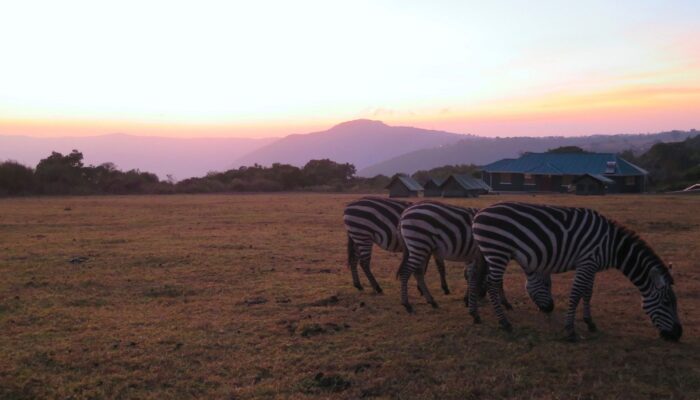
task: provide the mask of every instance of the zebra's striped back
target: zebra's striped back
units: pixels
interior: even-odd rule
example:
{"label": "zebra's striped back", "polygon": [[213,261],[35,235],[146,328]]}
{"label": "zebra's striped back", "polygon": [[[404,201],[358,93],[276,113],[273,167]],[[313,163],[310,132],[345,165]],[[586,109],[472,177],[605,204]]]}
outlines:
{"label": "zebra's striped back", "polygon": [[[573,333],[573,321],[579,298],[584,298],[584,319],[590,319],[590,310],[586,310],[591,295],[595,273],[612,267],[619,269],[639,288],[643,298],[643,307],[663,336],[677,341],[683,332],[677,315],[675,294],[672,289],[673,280],[666,266],[651,248],[634,233],[591,209],[560,207],[511,202],[494,204],[482,210],[475,216],[473,229],[476,241],[489,266],[489,279],[496,282],[502,279],[502,273],[510,259],[516,259],[526,272],[548,274],[576,269],[576,275],[570,301],[573,306],[567,316],[567,324]],[[491,299],[502,323],[506,321],[496,304],[496,300]]]}
{"label": "zebra's striped back", "polygon": [[349,236],[357,244],[364,243],[375,244],[385,250],[392,252],[402,251],[403,247],[398,231],[398,225],[401,214],[411,203],[392,199],[373,197],[364,197],[347,205],[344,211],[344,223]]}
{"label": "zebra's striped back", "polygon": [[453,261],[464,261],[472,258],[476,249],[472,233],[472,220],[478,209],[474,208],[467,208],[435,202],[425,201],[410,206],[403,212],[399,225],[400,231],[407,248],[410,248],[409,264],[418,259],[422,262],[428,258],[431,253],[436,252],[443,259]]}

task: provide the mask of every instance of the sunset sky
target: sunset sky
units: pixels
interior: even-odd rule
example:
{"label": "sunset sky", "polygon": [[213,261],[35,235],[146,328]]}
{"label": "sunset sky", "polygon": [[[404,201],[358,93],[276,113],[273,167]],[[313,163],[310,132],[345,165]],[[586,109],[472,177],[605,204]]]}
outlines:
{"label": "sunset sky", "polygon": [[234,136],[265,137],[321,130],[348,119],[373,118],[394,125],[407,125],[488,136],[551,135],[654,132],[662,130],[700,128],[700,1],[599,1],[580,2],[546,1],[479,2],[455,1],[24,1],[0,2],[0,135],[77,136],[117,133],[168,136]]}

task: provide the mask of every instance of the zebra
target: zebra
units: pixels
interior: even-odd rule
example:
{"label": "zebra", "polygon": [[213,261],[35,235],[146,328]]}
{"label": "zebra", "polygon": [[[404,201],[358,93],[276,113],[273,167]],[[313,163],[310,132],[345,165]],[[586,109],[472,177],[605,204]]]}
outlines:
{"label": "zebra", "polygon": [[[484,281],[486,276],[485,266],[478,248],[475,244],[472,233],[472,220],[478,209],[455,206],[432,201],[425,201],[410,206],[402,213],[399,223],[399,229],[405,245],[405,255],[397,274],[401,281],[401,303],[409,313],[413,313],[413,306],[408,302],[407,283],[411,275],[415,274],[419,290],[429,304],[436,308],[437,304],[427,288],[424,278],[424,270],[431,254],[435,255],[436,259],[444,259],[452,261],[462,261],[466,262],[465,277],[470,284],[464,299],[467,306],[471,302],[476,302],[476,295],[484,296],[486,285]],[[551,283],[548,278],[544,279],[537,274],[528,277],[527,289],[531,297],[543,312],[551,312],[554,306],[551,294]],[[506,308],[513,309],[502,293],[501,299]]]}
{"label": "zebra", "polygon": [[[506,266],[511,259],[515,259],[525,271],[549,274],[575,270],[575,276],[569,300],[569,305],[565,320],[565,329],[567,340],[577,341],[574,322],[579,301],[583,298],[583,319],[590,331],[598,330],[592,318],[590,303],[592,295],[595,273],[613,267],[621,271],[640,291],[642,298],[642,307],[664,339],[678,341],[682,335],[682,326],[678,318],[677,301],[673,289],[674,282],[669,269],[648,244],[631,230],[591,209],[562,207],[512,202],[504,202],[482,209],[475,217],[473,228],[476,242],[488,265],[488,290],[490,299],[502,328],[509,330],[513,329],[500,306],[499,297]],[[476,302],[471,302],[470,311],[476,322],[478,317]]]}
{"label": "zebra", "polygon": [[[351,271],[353,284],[358,290],[363,290],[357,268],[358,261],[365,275],[376,293],[383,293],[382,289],[371,272],[370,265],[373,244],[377,244],[381,248],[390,252],[402,252],[404,248],[398,229],[399,218],[402,212],[413,203],[405,201],[378,197],[367,196],[349,203],[344,210],[344,224],[348,235],[347,247],[348,265]],[[442,258],[434,257],[440,276],[442,290],[446,294],[450,294],[445,275],[445,266]]]}

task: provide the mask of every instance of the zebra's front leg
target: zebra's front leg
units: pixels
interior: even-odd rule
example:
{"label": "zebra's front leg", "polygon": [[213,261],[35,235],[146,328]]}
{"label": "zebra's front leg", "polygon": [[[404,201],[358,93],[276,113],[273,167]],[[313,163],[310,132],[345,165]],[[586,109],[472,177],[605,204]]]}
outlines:
{"label": "zebra's front leg", "polygon": [[569,302],[569,307],[567,311],[565,322],[565,331],[567,340],[573,342],[577,341],[579,338],[575,330],[575,317],[578,304],[582,297],[588,293],[592,293],[592,287],[595,274],[595,269],[591,267],[580,267],[577,268],[570,295]]}
{"label": "zebra's front leg", "polygon": [[508,332],[512,331],[512,325],[508,320],[503,309],[502,300],[500,295],[503,291],[503,271],[499,269],[491,267],[488,280],[488,291],[491,302],[499,322],[501,328]]}
{"label": "zebra's front leg", "polygon": [[360,264],[363,270],[363,271],[370,283],[376,293],[381,294],[383,291],[371,271],[370,266],[370,258],[360,260]]}
{"label": "zebra's front leg", "polygon": [[588,328],[589,332],[597,332],[597,325],[593,322],[591,314],[591,301],[593,289],[593,283],[594,279],[591,279],[590,285],[587,289],[583,296],[583,316],[584,314],[583,320],[586,324]]}
{"label": "zebra's front leg", "polygon": [[444,260],[437,254],[433,254],[440,277],[441,287],[445,295],[451,294],[446,280],[446,270]]}

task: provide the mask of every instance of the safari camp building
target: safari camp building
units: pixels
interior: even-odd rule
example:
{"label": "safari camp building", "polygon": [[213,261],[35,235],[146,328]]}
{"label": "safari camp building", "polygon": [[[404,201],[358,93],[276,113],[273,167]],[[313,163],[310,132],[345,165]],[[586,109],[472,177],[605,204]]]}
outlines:
{"label": "safari camp building", "polygon": [[466,175],[451,174],[441,185],[442,197],[477,197],[481,194],[489,193],[491,189],[483,180]]}
{"label": "safari camp building", "polygon": [[389,191],[389,197],[418,197],[423,190],[423,187],[416,181],[412,178],[408,176],[402,175],[396,175],[390,182],[386,187]]}
{"label": "safari camp building", "polygon": [[609,153],[526,153],[516,159],[503,159],[482,167],[482,179],[496,191],[529,192],[565,192],[576,182],[581,182],[581,178],[587,177],[582,184],[591,185],[590,189],[582,187],[582,192],[589,190],[591,195],[595,192],[620,193],[638,193],[646,190],[648,172],[616,155]]}
{"label": "safari camp building", "polygon": [[443,180],[436,178],[431,178],[423,185],[424,191],[424,197],[441,197],[443,193],[441,188]]}

